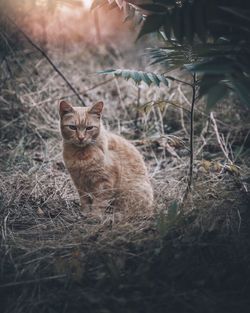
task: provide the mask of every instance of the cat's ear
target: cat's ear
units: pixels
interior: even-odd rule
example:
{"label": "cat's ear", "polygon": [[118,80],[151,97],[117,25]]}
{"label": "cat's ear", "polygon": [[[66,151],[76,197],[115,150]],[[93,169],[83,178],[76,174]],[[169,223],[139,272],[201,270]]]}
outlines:
{"label": "cat's ear", "polygon": [[63,100],[64,101],[60,101],[59,108],[59,112],[61,117],[63,117],[65,114],[73,112],[73,107],[67,102]]}
{"label": "cat's ear", "polygon": [[96,103],[90,108],[89,113],[91,114],[95,114],[100,117],[103,109],[104,103],[101,101],[100,101]]}

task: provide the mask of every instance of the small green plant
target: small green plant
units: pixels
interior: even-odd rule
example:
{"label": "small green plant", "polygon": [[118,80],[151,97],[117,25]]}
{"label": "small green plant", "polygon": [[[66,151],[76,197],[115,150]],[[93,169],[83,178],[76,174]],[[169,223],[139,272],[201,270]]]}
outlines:
{"label": "small green plant", "polygon": [[[148,86],[153,85],[159,86],[161,82],[168,87],[167,80],[173,80],[191,87],[192,93],[190,119],[190,158],[188,190],[192,188],[193,176],[194,148],[193,141],[194,128],[193,123],[196,103],[202,96],[206,98],[207,111],[213,109],[215,105],[233,91],[245,105],[250,106],[250,68],[249,64],[250,54],[250,20],[249,16],[250,10],[250,5],[242,0],[238,1],[228,0],[226,7],[223,0],[155,0],[151,1],[145,0],[140,1],[136,0],[94,0],[92,8],[106,5],[117,6],[124,11],[125,19],[131,19],[140,16],[138,39],[147,34],[157,32],[160,36],[159,47],[150,49],[148,54],[151,60],[151,65],[161,64],[162,74],[123,69],[102,71],[101,74],[110,74],[133,80],[138,84],[143,80]],[[175,69],[182,69],[190,73],[190,80],[184,81],[166,74]]]}

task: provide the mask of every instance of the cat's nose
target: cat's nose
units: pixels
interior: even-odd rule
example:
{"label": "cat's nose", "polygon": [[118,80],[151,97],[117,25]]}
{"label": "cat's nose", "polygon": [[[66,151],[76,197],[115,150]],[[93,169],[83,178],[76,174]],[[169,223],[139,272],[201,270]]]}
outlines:
{"label": "cat's nose", "polygon": [[78,138],[81,143],[84,139],[84,136],[79,136]]}
{"label": "cat's nose", "polygon": [[82,142],[84,140],[85,136],[82,132],[80,134],[80,131],[77,135],[79,141]]}

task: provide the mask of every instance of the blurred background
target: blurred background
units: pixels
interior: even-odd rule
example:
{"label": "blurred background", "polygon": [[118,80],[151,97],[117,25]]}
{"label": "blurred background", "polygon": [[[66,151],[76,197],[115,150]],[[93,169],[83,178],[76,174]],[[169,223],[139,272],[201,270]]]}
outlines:
{"label": "blurred background", "polygon": [[[130,23],[122,23],[123,13],[116,7],[111,10],[106,5],[98,10],[90,11],[92,0],[29,0],[19,1],[19,0],[5,1],[1,0],[1,10],[2,14],[8,12],[8,15],[34,40],[44,48],[52,45],[64,49],[69,49],[74,45],[81,42],[90,43],[110,42],[114,40],[121,41],[127,40],[128,32],[131,36],[133,29]],[[2,25],[5,23],[2,19]]]}

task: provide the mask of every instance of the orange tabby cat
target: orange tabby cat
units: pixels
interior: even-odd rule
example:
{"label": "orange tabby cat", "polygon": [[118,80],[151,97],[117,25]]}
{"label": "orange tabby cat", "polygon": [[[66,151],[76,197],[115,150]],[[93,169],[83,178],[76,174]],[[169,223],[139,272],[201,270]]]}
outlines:
{"label": "orange tabby cat", "polygon": [[134,210],[152,208],[153,197],[153,193],[146,168],[142,156],[134,146],[125,139],[106,130],[103,125],[101,120],[101,116],[103,108],[103,102],[99,102],[90,107],[73,107],[65,101],[61,101],[59,110],[60,114],[60,119],[61,131],[63,139],[63,155],[65,164],[78,191],[80,198],[82,209],[99,208],[106,208],[114,205],[121,209],[130,208]]}

